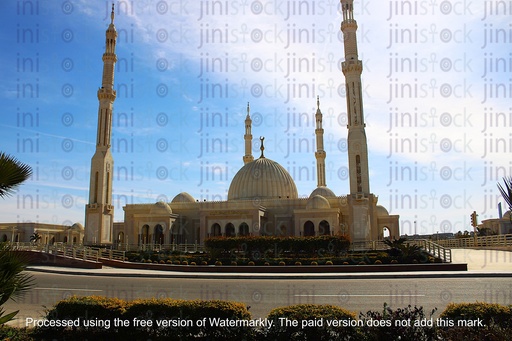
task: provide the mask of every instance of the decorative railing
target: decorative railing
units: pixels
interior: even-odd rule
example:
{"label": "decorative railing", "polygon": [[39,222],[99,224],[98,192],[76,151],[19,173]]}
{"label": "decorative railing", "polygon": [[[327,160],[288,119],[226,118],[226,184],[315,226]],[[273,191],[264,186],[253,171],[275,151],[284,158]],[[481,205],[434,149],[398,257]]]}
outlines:
{"label": "decorative railing", "polygon": [[435,242],[445,247],[454,248],[467,248],[490,247],[508,247],[512,246],[512,234],[506,234],[502,235],[498,235],[475,237],[444,239]]}
{"label": "decorative railing", "polygon": [[[408,240],[404,243],[409,244],[416,244],[432,256],[440,258],[444,262],[451,262],[452,260],[451,253],[450,249],[438,244],[428,240],[422,239],[415,239],[413,240]],[[363,242],[355,242],[351,244],[351,250],[386,250],[391,248],[382,241],[365,241]]]}
{"label": "decorative railing", "polygon": [[97,250],[77,244],[74,245],[61,243],[56,243],[52,245],[47,244],[33,243],[12,243],[12,250],[29,251],[33,251],[44,252],[50,254],[81,260],[98,262],[99,256],[99,252]]}
{"label": "decorative railing", "polygon": [[451,249],[443,247],[443,246],[428,240],[424,239],[418,239],[405,242],[408,243],[415,244],[419,246],[431,255],[435,257],[440,258],[443,262],[450,263],[452,262],[452,258]]}

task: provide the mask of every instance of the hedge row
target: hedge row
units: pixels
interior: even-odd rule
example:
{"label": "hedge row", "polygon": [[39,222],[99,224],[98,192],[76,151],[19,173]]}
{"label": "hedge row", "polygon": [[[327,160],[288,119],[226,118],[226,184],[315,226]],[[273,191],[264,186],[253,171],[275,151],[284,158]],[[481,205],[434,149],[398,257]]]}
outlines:
{"label": "hedge row", "polygon": [[[407,307],[394,310],[385,304],[383,311],[370,311],[357,317],[355,313],[333,305],[324,305],[302,304],[274,309],[267,315],[267,320],[273,323],[271,327],[212,325],[210,318],[225,321],[250,321],[252,318],[245,304],[225,301],[191,301],[167,299],[144,299],[128,302],[117,299],[91,296],[89,297],[73,297],[59,302],[47,312],[47,321],[86,319],[93,320],[108,321],[109,329],[104,326],[88,327],[38,327],[32,334],[35,340],[231,340],[275,340],[279,341],[302,340],[354,340],[358,341],[375,340],[427,341],[434,340],[462,340],[466,341],[481,340],[506,340],[512,333],[512,311],[511,306],[483,303],[472,303],[450,304],[438,318],[451,321],[454,325],[448,327],[438,326],[433,317],[434,309],[428,317],[421,307]],[[457,320],[477,320],[482,321],[483,326],[465,327],[457,327]],[[177,326],[158,326],[157,321],[171,321],[194,322]],[[115,318],[129,322],[129,326],[114,327]],[[136,320],[145,321],[145,325],[133,325]],[[394,321],[411,321],[408,326]],[[196,322],[203,320],[207,323],[200,325]],[[415,324],[418,320],[424,324]]]}
{"label": "hedge row", "polygon": [[297,237],[254,236],[228,237],[211,237],[206,239],[204,244],[211,255],[216,256],[224,252],[240,254],[250,258],[262,258],[263,255],[270,255],[274,257],[288,253],[305,253],[310,255],[325,254],[337,254],[341,252],[345,252],[350,247],[350,241],[347,236],[329,236]]}

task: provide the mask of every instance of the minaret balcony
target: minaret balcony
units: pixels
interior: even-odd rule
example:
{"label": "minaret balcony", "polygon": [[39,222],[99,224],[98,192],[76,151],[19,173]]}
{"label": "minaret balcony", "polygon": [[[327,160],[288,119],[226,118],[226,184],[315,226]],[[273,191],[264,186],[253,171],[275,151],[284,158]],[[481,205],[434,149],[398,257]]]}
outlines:
{"label": "minaret balcony", "polygon": [[112,89],[106,89],[102,87],[103,88],[98,89],[97,95],[98,99],[98,100],[107,99],[113,101],[115,100],[116,96],[116,91]]}
{"label": "minaret balcony", "polygon": [[357,25],[357,21],[353,19],[347,19],[343,21],[342,21],[341,25],[341,29],[342,31],[347,28],[351,28],[355,30],[356,30],[358,26]]}
{"label": "minaret balcony", "polygon": [[342,70],[344,74],[347,72],[357,72],[361,73],[363,68],[362,61],[358,60],[348,60],[350,61],[345,61],[341,63],[342,65]]}

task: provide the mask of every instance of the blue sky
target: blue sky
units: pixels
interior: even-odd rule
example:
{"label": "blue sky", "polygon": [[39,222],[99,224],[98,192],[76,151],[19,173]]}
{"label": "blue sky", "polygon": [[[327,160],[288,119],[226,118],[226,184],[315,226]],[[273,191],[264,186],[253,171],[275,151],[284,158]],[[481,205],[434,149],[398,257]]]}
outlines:
{"label": "blue sky", "polygon": [[[343,44],[339,29],[341,20],[338,1],[201,1],[150,0],[144,1],[116,1],[115,23],[118,33],[115,85],[118,95],[115,102],[113,136],[115,221],[123,220],[123,204],[170,200],[184,190],[199,200],[225,200],[231,179],[242,165],[244,124],[247,102],[251,103],[255,157],[259,157],[259,136],[265,136],[265,156],[282,164],[295,179],[300,196],[308,196],[316,186],[314,118],[317,94],[320,98],[324,121],[328,186],[338,195],[348,194],[344,78],[339,66],[343,58]],[[508,14],[512,9],[491,1],[405,1],[355,0],[355,17],[358,22],[359,55],[364,64],[363,79],[371,180],[370,189],[392,214],[400,214],[402,233],[456,232],[470,228],[469,214],[475,210],[480,220],[496,217],[500,198],[495,183],[512,173],[511,153],[512,98],[512,31]],[[0,3],[2,84],[0,89],[2,116],[1,150],[34,167],[34,175],[16,194],[2,201],[0,208],[3,222],[33,221],[62,224],[84,221],[84,209],[88,196],[90,159],[94,152],[98,104],[96,92],[101,83],[102,57],[111,1],[12,1]]]}

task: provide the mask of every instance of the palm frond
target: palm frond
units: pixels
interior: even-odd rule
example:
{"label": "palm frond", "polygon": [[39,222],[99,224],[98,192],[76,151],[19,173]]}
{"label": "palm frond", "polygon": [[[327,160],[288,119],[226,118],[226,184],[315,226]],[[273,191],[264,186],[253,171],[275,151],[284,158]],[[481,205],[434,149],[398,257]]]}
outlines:
{"label": "palm frond", "polygon": [[510,210],[512,210],[512,177],[505,177],[507,178],[503,178],[504,186],[502,184],[498,183],[497,185],[500,192],[503,198],[506,202]]}
{"label": "palm frond", "polygon": [[19,185],[30,177],[32,173],[32,168],[28,165],[22,163],[15,158],[4,153],[0,151],[0,197],[8,196],[13,194],[16,189]]}

